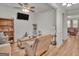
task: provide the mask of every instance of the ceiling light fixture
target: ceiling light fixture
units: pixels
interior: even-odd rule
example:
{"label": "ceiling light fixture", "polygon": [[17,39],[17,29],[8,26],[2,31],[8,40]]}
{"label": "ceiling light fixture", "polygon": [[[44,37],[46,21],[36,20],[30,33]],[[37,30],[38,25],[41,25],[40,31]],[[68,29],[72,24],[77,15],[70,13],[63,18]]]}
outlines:
{"label": "ceiling light fixture", "polygon": [[72,6],[72,4],[70,3],[68,3],[67,6],[68,7]]}
{"label": "ceiling light fixture", "polygon": [[63,6],[65,6],[69,7],[73,5],[73,4],[77,4],[75,3],[62,3]]}

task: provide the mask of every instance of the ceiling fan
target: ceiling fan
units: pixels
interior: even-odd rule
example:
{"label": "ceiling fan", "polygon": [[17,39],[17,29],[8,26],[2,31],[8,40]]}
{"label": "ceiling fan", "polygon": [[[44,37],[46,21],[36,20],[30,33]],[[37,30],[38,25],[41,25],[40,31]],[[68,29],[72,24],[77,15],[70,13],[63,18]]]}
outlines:
{"label": "ceiling fan", "polygon": [[30,4],[26,3],[18,3],[19,6],[18,7],[14,7],[20,9],[24,12],[35,12],[35,6],[31,6]]}

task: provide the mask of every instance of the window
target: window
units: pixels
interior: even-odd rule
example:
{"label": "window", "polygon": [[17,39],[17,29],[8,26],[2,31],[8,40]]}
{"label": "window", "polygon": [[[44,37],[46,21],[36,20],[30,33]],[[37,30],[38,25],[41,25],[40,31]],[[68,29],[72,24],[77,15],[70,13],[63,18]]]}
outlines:
{"label": "window", "polygon": [[72,27],[77,28],[78,28],[78,20],[71,20],[73,21],[69,20],[67,22],[67,26],[68,28],[72,26]]}
{"label": "window", "polygon": [[77,28],[78,26],[78,20],[73,20],[73,27]]}
{"label": "window", "polygon": [[71,27],[71,21],[69,19],[67,22],[67,26],[68,28]]}

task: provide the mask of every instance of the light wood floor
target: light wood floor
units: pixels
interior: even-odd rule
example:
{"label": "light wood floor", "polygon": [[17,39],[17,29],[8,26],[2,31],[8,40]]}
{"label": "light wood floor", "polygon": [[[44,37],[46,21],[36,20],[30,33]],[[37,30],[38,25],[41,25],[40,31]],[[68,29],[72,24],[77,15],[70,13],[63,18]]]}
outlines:
{"label": "light wood floor", "polygon": [[25,50],[23,49],[21,49],[17,47],[17,43],[13,44],[11,44],[11,55],[14,56],[24,56],[25,54]]}
{"label": "light wood floor", "polygon": [[[79,36],[75,36],[77,37],[70,37],[67,39],[68,40],[64,42],[60,47],[55,47],[57,46],[50,45],[48,52],[43,55],[46,56],[79,56]],[[23,56],[25,54],[23,49],[15,48],[17,47],[13,45],[12,48],[12,55],[15,56]],[[16,44],[15,43],[15,45],[16,45]]]}
{"label": "light wood floor", "polygon": [[79,56],[79,37],[78,36],[76,37],[69,37],[65,43],[62,43],[64,44],[60,47],[55,47],[51,45],[49,50],[48,51],[45,55],[48,56]]}

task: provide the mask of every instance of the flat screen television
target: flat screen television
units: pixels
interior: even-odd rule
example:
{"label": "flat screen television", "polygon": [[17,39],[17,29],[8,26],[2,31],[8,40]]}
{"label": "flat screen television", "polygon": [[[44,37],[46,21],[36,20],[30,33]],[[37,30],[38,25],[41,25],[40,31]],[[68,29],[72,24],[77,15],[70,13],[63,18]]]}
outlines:
{"label": "flat screen television", "polygon": [[17,19],[22,20],[29,20],[29,15],[28,14],[20,13],[18,11],[17,15]]}

